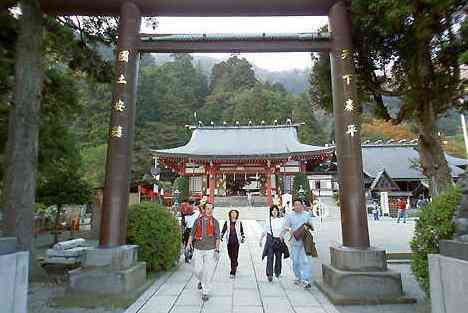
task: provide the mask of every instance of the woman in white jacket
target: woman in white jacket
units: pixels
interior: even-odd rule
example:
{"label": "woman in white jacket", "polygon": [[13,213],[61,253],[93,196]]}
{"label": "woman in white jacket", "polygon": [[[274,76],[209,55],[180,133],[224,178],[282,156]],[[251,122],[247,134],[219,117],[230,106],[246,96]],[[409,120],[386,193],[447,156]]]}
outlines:
{"label": "woman in white jacket", "polygon": [[283,229],[284,222],[284,218],[281,216],[279,208],[274,204],[270,209],[270,214],[269,218],[266,222],[264,231],[261,236],[259,244],[261,248],[263,239],[266,234],[267,238],[262,255],[262,260],[266,255],[267,259],[266,272],[267,277],[270,282],[273,280],[273,271],[277,279],[281,275],[282,267],[282,262],[283,254],[285,251],[285,245],[280,235]]}
{"label": "woman in white jacket", "polygon": [[236,274],[238,263],[238,255],[240,243],[243,243],[245,238],[244,233],[243,226],[239,219],[239,210],[231,210],[228,214],[228,220],[224,223],[221,234],[221,240],[223,240],[226,234],[226,239],[229,257],[231,262],[230,278],[234,279]]}

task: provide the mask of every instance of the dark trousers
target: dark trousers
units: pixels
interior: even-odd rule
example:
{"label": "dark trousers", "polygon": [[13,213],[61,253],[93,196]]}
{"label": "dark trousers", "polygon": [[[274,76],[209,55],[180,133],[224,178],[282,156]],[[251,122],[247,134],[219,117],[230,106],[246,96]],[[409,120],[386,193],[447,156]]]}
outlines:
{"label": "dark trousers", "polygon": [[282,253],[280,249],[275,249],[270,245],[269,250],[268,248],[267,258],[266,275],[269,276],[273,276],[273,263],[274,265],[274,272],[276,277],[280,276],[282,268]]}
{"label": "dark trousers", "polygon": [[230,274],[235,275],[237,270],[238,262],[239,243],[237,242],[233,242],[235,243],[228,243],[227,247],[228,249],[228,253],[231,263],[231,270]]}
{"label": "dark trousers", "polygon": [[186,246],[191,233],[191,228],[185,228],[182,235],[182,239],[184,247],[185,249],[185,245]]}

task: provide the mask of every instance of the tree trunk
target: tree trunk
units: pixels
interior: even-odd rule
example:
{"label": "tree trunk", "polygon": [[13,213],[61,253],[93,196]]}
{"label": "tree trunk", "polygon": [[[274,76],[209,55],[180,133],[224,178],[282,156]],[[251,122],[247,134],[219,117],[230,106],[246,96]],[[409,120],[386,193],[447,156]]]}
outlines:
{"label": "tree trunk", "polygon": [[419,150],[421,167],[424,175],[430,179],[430,186],[432,197],[447,189],[453,182],[450,169],[446,160],[441,141],[437,133],[436,121],[437,117],[434,106],[431,86],[432,82],[431,78],[433,75],[429,41],[424,44],[421,44],[416,53],[418,62],[413,64],[410,79],[413,83],[412,89],[415,90],[412,101],[417,104],[415,113],[419,136]]}
{"label": "tree trunk", "polygon": [[434,100],[437,96],[432,93],[437,92],[433,87],[435,74],[431,56],[431,42],[432,38],[428,32],[422,32],[417,30],[429,27],[424,8],[424,3],[421,1],[415,1],[415,20],[413,32],[415,32],[415,47],[409,53],[412,55],[407,57],[410,60],[408,81],[410,82],[411,89],[409,93],[412,103],[416,107],[415,114],[416,121],[419,133],[419,147],[420,161],[423,172],[430,180],[431,195],[435,196],[447,189],[453,182],[450,169],[446,160],[440,139],[437,133],[437,129],[436,125],[437,115]]}
{"label": "tree trunk", "polygon": [[382,95],[374,91],[372,93],[375,104],[375,109],[374,113],[376,117],[383,119],[387,121],[391,120],[392,118],[388,112],[388,110],[385,106]]}
{"label": "tree trunk", "polygon": [[62,208],[62,207],[59,203],[57,206],[56,216],[55,214],[54,232],[54,243],[55,245],[58,241],[58,235],[59,229],[60,219]]}
{"label": "tree trunk", "polygon": [[20,27],[17,45],[15,72],[15,85],[13,101],[9,117],[9,125],[4,186],[4,235],[17,237],[19,249],[31,251],[33,234],[33,210],[35,202],[36,182],[36,171],[38,148],[39,117],[43,76],[43,71],[41,61],[43,37],[42,18],[38,0],[24,0],[20,2],[22,14],[20,21]]}
{"label": "tree trunk", "polygon": [[450,168],[447,163],[440,139],[436,133],[435,116],[432,109],[432,103],[429,103],[423,107],[423,109],[417,119],[417,123],[419,132],[419,150],[421,165],[424,175],[430,178],[431,194],[434,196],[442,192],[452,185],[453,182]]}

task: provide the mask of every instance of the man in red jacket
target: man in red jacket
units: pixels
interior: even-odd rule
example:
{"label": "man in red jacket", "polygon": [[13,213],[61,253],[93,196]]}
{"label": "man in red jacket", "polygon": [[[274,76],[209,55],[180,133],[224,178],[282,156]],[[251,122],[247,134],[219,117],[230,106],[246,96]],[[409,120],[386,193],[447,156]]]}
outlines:
{"label": "man in red jacket", "polygon": [[397,223],[399,223],[401,218],[403,218],[403,223],[406,223],[406,201],[404,199],[400,199],[398,205],[399,205],[399,209]]}
{"label": "man in red jacket", "polygon": [[210,278],[214,270],[216,263],[219,259],[220,232],[219,223],[216,218],[213,217],[213,205],[209,203],[206,205],[204,213],[198,217],[194,224],[187,244],[187,248],[194,248],[193,258],[194,260],[194,273],[198,281],[197,288],[202,291],[202,300],[206,302],[209,298],[209,290]]}

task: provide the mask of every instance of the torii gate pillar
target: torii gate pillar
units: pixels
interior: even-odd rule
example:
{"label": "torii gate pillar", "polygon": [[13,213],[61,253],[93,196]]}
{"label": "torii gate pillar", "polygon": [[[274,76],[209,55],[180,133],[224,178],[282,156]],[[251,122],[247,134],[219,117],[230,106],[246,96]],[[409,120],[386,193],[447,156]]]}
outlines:
{"label": "torii gate pillar", "polygon": [[357,102],[352,43],[351,25],[347,7],[343,0],[332,6],[329,13],[330,30],[332,34],[332,48],[330,54],[332,77],[333,105],[335,125],[336,151],[338,166],[342,234],[343,246],[330,247],[331,264],[322,264],[323,282],[315,282],[319,287],[330,299],[334,304],[403,303],[411,302],[414,300],[404,297],[402,287],[401,274],[387,269],[385,250],[370,248],[366,207],[365,204],[360,135],[359,107]]}
{"label": "torii gate pillar", "polygon": [[92,297],[99,295],[121,299],[126,297],[132,299],[146,281],[146,263],[137,261],[137,246],[131,245],[126,245],[127,227],[127,216],[129,196],[131,156],[133,140],[135,108],[138,72],[139,52],[135,48],[139,34],[141,19],[140,9],[134,2],[126,1],[121,6],[118,43],[116,54],[116,73],[112,103],[111,123],[109,133],[106,172],[101,223],[100,244],[99,248],[88,250],[82,264],[83,268],[69,273],[69,285],[67,290],[73,294],[88,295]]}

